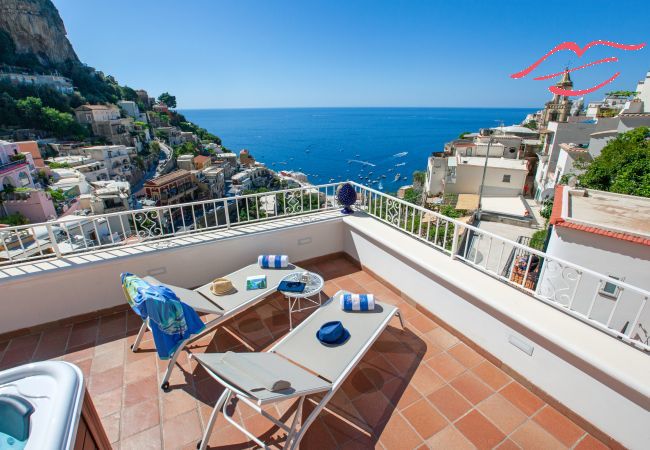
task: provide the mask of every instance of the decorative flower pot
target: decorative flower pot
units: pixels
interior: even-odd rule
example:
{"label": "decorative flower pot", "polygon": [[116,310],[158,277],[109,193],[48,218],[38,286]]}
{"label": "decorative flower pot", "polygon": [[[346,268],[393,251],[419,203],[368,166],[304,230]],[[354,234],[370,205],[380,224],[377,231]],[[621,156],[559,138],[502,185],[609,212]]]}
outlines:
{"label": "decorative flower pot", "polygon": [[337,198],[340,204],[341,204],[345,207],[340,211],[344,214],[350,214],[354,212],[351,206],[356,202],[357,198],[357,194],[353,186],[349,183],[345,183],[339,187],[337,194]]}

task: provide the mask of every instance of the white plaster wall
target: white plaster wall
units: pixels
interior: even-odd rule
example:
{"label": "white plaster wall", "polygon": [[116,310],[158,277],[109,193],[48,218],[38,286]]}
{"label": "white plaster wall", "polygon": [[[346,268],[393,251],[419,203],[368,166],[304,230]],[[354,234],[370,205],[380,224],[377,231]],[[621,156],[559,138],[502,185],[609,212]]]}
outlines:
{"label": "white plaster wall", "polygon": [[644,108],[643,112],[650,112],[650,70],[646,75],[644,80],[641,80],[637,85],[636,90],[638,93],[636,97],[644,102]]}
{"label": "white plaster wall", "polygon": [[[513,291],[507,298],[500,296],[498,290],[486,289],[487,284],[471,282],[480,276],[468,277],[464,270],[458,270],[457,263],[441,253],[436,254],[424,245],[406,237],[400,238],[398,231],[385,236],[386,246],[377,246],[372,234],[366,235],[361,224],[346,230],[344,249],[364,265],[397,287],[414,300],[525,377],[544,391],[623,444],[634,449],[646,448],[650,438],[650,414],[647,409],[584,372],[570,362],[544,347],[546,342],[525,327],[531,324],[520,316],[521,324],[515,324],[518,331],[497,318],[498,314],[485,312],[489,305],[482,305],[479,299],[469,297],[462,289],[478,291],[494,300],[511,300],[520,305],[524,302],[534,302],[529,305],[539,311],[533,314],[542,324],[546,313],[563,314]],[[509,336],[517,336],[535,346],[530,357],[508,342]],[[646,356],[621,344],[620,352],[633,356],[643,363]],[[648,387],[647,373],[636,373],[645,382],[646,392]],[[418,265],[412,261],[418,258],[427,264]],[[445,280],[457,278],[453,285]],[[567,341],[563,344],[569,349],[571,342]],[[601,351],[605,354],[609,351],[602,347]],[[562,327],[562,321],[557,321],[557,326]],[[633,361],[629,359],[628,364],[631,368]],[[438,276],[430,271],[432,266]],[[575,338],[580,334],[576,328]],[[621,343],[604,341],[610,344]]]}
{"label": "white plaster wall", "polygon": [[[259,254],[288,254],[291,261],[298,261],[342,251],[342,222],[338,220],[308,224],[287,228],[249,234],[234,230],[228,232],[232,237],[219,240],[202,242],[199,238],[188,237],[184,241],[197,243],[166,249],[145,251],[128,256],[77,264],[55,270],[43,271],[22,276],[0,279],[0,333],[40,324],[119,305],[125,302],[119,279],[120,273],[128,271],[144,276],[150,274],[164,282],[189,288],[204,284],[219,276],[225,275],[254,262]],[[257,229],[263,229],[264,225],[258,225]]]}
{"label": "white plaster wall", "polygon": [[[431,157],[428,159],[427,176],[426,174],[425,188],[426,192],[431,195],[436,195],[441,192],[444,192],[445,188],[445,183],[444,181],[446,177],[447,167],[447,158],[441,157]],[[440,167],[434,167],[437,163]]]}
{"label": "white plaster wall", "polygon": [[[550,255],[590,269],[604,275],[622,277],[626,283],[650,291],[650,249],[646,246],[564,227],[553,227],[546,253]],[[631,316],[634,318],[642,302],[642,296],[633,292],[623,290],[617,300],[598,294],[590,317],[602,323],[606,323],[612,310],[617,303],[615,314],[612,318],[611,326],[620,331]],[[586,315],[596,292],[595,287],[599,281],[594,277],[585,274],[582,282],[577,285],[575,300],[572,307]],[[646,329],[650,329],[650,307],[645,307],[639,321]],[[572,282],[566,285],[573,288]],[[639,332],[638,327],[634,332]]]}
{"label": "white plaster wall", "polygon": [[554,173],[560,150],[560,144],[565,143],[588,144],[590,138],[590,134],[596,131],[596,125],[589,123],[561,123],[551,122],[549,125],[549,130],[554,130],[555,132],[547,154],[549,155],[549,164],[547,169],[549,174]]}
{"label": "white plaster wall", "polygon": [[[485,181],[484,194],[495,196],[515,196],[522,193],[526,178],[527,170],[518,170],[503,168],[497,168],[488,166]],[[482,166],[469,165],[459,162],[456,171],[456,183],[448,183],[445,188],[445,193],[470,193],[479,194],[483,170]],[[510,182],[508,183],[502,181],[504,173],[511,176]]]}

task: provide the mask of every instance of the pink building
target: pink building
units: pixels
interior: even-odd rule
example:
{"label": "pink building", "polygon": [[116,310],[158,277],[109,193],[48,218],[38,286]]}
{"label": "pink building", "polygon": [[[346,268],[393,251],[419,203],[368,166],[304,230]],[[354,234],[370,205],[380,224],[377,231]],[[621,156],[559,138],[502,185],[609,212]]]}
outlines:
{"label": "pink building", "polygon": [[56,209],[49,194],[43,190],[32,190],[15,192],[7,196],[3,203],[6,214],[10,215],[15,213],[19,213],[27,218],[30,223],[36,223],[48,221],[57,217]]}
{"label": "pink building", "polygon": [[11,186],[15,188],[22,187],[33,187],[33,180],[30,173],[34,166],[34,162],[31,153],[21,153],[17,144],[12,142],[0,141],[0,191],[4,190],[6,186]]}

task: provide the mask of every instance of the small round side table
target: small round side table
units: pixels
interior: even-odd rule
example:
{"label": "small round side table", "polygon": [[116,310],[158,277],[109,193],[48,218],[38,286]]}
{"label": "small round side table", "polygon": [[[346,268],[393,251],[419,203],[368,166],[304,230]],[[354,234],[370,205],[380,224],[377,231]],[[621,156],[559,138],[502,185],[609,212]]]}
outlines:
{"label": "small round side table", "polygon": [[[320,307],[322,303],[322,290],[324,286],[324,279],[319,275],[312,272],[308,272],[309,280],[306,284],[305,288],[303,292],[291,292],[281,291],[287,299],[289,304],[289,314],[290,330],[293,330],[292,319],[292,313],[299,312]],[[297,282],[301,281],[302,272],[295,272],[284,277],[282,281],[286,281]]]}

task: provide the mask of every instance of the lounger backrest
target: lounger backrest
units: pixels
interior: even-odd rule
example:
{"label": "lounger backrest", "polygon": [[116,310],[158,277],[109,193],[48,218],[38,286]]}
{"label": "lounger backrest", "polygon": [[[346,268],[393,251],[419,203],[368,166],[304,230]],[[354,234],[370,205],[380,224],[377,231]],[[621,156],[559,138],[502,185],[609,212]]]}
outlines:
{"label": "lounger backrest", "polygon": [[[242,308],[247,308],[248,303],[260,297],[265,297],[274,292],[275,292],[281,280],[291,273],[303,271],[301,268],[294,265],[290,265],[285,268],[274,269],[262,268],[256,263],[224,276],[233,284],[235,289],[234,293],[222,296],[216,296],[210,292],[210,284],[197,288],[197,292],[219,305],[226,312],[236,312]],[[247,290],[247,278],[259,275],[265,275],[267,279],[267,288],[263,289]]]}
{"label": "lounger backrest", "polygon": [[[349,366],[356,363],[362,357],[385,328],[397,309],[392,305],[376,302],[375,310],[363,312],[348,312],[341,309],[339,296],[346,292],[340,291],[277,344],[271,350],[308,369],[333,383],[343,374],[349,372]],[[325,322],[340,320],[350,333],[350,338],[344,344],[337,346],[326,346],[317,339],[316,334],[319,329]]]}

